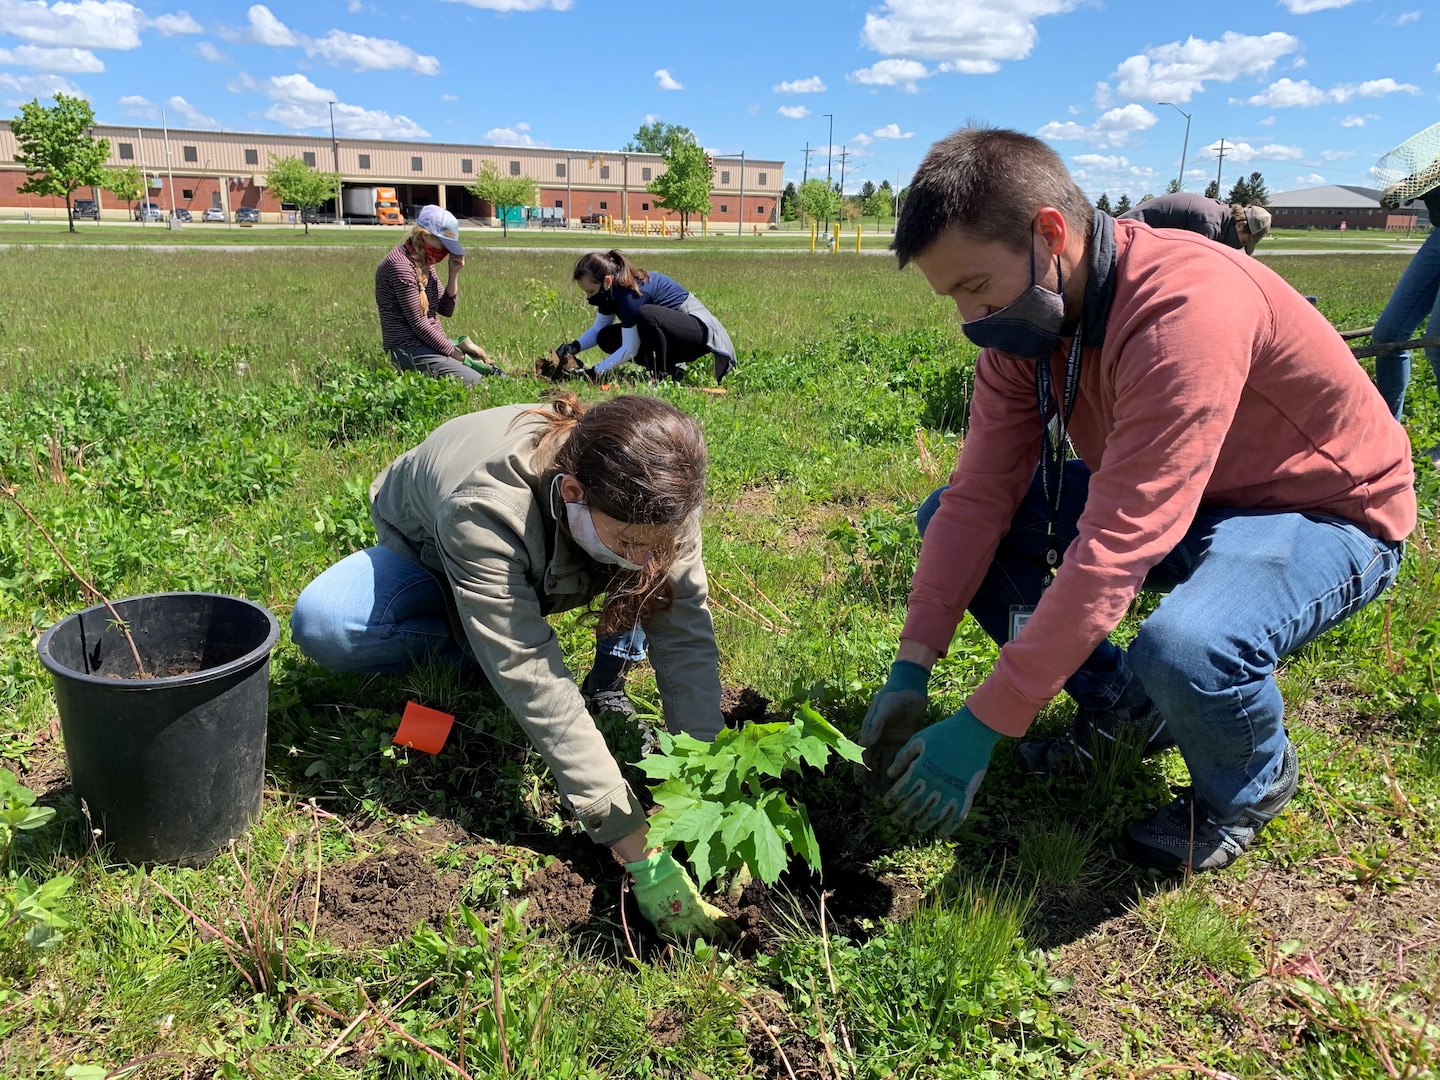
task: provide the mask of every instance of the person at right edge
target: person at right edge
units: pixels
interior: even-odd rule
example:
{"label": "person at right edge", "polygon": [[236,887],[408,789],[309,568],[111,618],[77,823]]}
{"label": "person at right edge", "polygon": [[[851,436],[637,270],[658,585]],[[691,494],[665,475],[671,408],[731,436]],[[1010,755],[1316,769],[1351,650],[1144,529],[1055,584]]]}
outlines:
{"label": "person at right edge", "polygon": [[[1427,338],[1440,338],[1440,159],[1419,174],[1419,186],[1433,178],[1435,185],[1416,197],[1425,204],[1430,216],[1431,228],[1429,235],[1408,264],[1373,328],[1371,342],[1376,345],[1406,342],[1428,318]],[[1405,396],[1411,373],[1410,352],[1402,349],[1379,355],[1375,359],[1376,384],[1387,408],[1397,420],[1402,419]],[[1425,350],[1437,383],[1440,388],[1440,347]],[[1394,194],[1398,184],[1386,189],[1381,204],[1391,211],[1399,208],[1400,201]],[[1440,468],[1440,443],[1422,450],[1434,467]]]}
{"label": "person at right edge", "polygon": [[[954,299],[967,337],[979,346],[969,432],[949,484],[920,508],[923,542],[896,661],[863,722],[868,790],[881,793],[903,824],[949,836],[964,819],[1001,736],[1023,737],[1039,711],[1064,687],[1080,706],[1076,725],[1063,740],[1021,746],[1022,758],[1042,768],[1070,766],[1096,737],[1127,735],[1155,749],[1174,740],[1188,767],[1194,788],[1126,831],[1132,858],[1163,869],[1223,867],[1241,855],[1296,792],[1299,769],[1274,675],[1275,663],[1371,602],[1394,581],[1417,511],[1408,441],[1337,333],[1302,296],[1266,266],[1198,236],[1111,218],[1093,208],[1049,146],[1020,132],[971,127],[933,145],[913,179],[892,246],[901,267],[914,261],[937,294]],[[996,665],[953,716],[926,727],[927,678],[967,609],[1002,648]],[[1141,587],[1167,592],[1126,650],[1108,640]],[[1079,460],[1065,460],[1068,438]]]}

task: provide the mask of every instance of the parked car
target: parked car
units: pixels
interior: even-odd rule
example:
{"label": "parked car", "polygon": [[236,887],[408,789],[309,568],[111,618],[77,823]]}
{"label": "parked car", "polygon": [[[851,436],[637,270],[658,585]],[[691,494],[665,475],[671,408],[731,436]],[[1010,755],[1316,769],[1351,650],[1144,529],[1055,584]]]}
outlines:
{"label": "parked car", "polygon": [[260,213],[258,208],[250,207],[241,207],[235,210],[235,221],[238,223],[249,223],[254,224],[260,222]]}
{"label": "parked car", "polygon": [[174,219],[184,222],[192,222],[193,218],[190,210],[186,208],[176,208],[173,213]]}
{"label": "parked car", "polygon": [[137,204],[135,212],[135,221],[164,221],[166,217],[165,211],[159,204],[152,201],[143,201]]}
{"label": "parked car", "polygon": [[99,207],[94,200],[76,200],[71,207],[74,218],[86,218],[98,221],[100,217]]}
{"label": "parked car", "polygon": [[207,222],[225,222],[226,218],[223,210],[219,207],[210,207],[203,212],[202,221]]}

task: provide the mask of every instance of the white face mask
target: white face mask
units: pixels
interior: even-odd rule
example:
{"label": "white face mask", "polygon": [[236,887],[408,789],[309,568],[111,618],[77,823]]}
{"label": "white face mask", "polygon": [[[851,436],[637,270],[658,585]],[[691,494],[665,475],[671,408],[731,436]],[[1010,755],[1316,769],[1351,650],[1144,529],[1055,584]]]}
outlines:
{"label": "white face mask", "polygon": [[[564,502],[570,535],[580,547],[596,561],[634,571],[642,570],[644,563],[634,563],[617,554],[604,544],[598,534],[588,505],[584,501],[576,503]],[[563,479],[563,475],[555,479],[555,494],[559,495],[559,485]]]}

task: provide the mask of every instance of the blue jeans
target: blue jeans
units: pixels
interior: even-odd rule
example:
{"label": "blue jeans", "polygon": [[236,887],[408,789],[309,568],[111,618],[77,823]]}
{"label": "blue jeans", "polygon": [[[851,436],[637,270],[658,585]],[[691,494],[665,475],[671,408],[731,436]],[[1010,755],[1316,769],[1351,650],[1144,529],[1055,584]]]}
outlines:
{"label": "blue jeans", "polygon": [[[1440,336],[1440,227],[1432,231],[1406,268],[1373,329],[1372,343],[1377,345],[1408,340],[1429,316],[1429,336]],[[1404,399],[1411,372],[1410,355],[1408,349],[1376,356],[1376,383],[1384,401],[1397,420],[1402,418]],[[1426,349],[1426,355],[1440,385],[1440,349]]]}
{"label": "blue jeans", "polygon": [[[1064,686],[1082,708],[1132,707],[1138,695],[1147,695],[1159,708],[1184,757],[1196,791],[1220,823],[1229,823],[1260,800],[1280,767],[1286,742],[1281,695],[1272,673],[1278,661],[1358,611],[1387,588],[1398,572],[1403,544],[1377,539],[1349,521],[1318,515],[1204,507],[1178,546],[1149,572],[1144,588],[1167,593],[1127,650],[1104,640]],[[1036,477],[969,608],[972,615],[999,644],[1008,639],[1010,606],[1038,604],[1047,573],[1043,558],[1047,501]],[[1066,496],[1057,529],[1062,549],[1075,537],[1090,475],[1081,462],[1066,463]],[[916,516],[922,532],[939,503],[938,490],[922,506]]]}
{"label": "blue jeans", "polygon": [[[306,656],[329,670],[366,674],[405,672],[424,662],[464,667],[477,663],[467,645],[457,640],[451,630],[442,584],[424,567],[387,548],[376,545],[345,557],[308,584],[298,597],[290,619],[292,638]],[[621,688],[627,664],[645,658],[645,635],[638,625],[629,631],[597,640],[597,657],[591,681],[619,680],[619,685],[594,685],[590,690]]]}

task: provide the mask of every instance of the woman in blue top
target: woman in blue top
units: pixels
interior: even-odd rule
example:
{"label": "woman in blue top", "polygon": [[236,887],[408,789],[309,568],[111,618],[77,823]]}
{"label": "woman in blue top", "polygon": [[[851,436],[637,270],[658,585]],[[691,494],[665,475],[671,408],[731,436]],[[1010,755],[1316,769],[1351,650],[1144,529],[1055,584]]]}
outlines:
{"label": "woman in blue top", "polygon": [[554,350],[562,360],[569,354],[577,354],[597,345],[607,356],[581,373],[592,379],[631,359],[650,371],[652,378],[683,380],[689,363],[710,352],[714,357],[714,373],[718,383],[735,365],[733,342],[722,325],[700,300],[666,275],[637,268],[618,250],[587,253],[577,261],[572,278],[598,312],[593,325],[575,341],[566,343]]}

